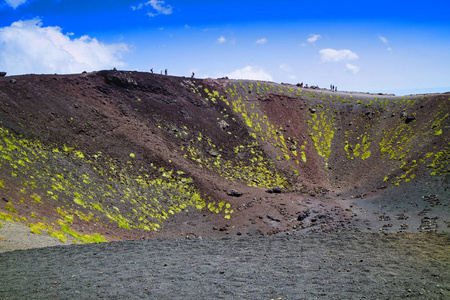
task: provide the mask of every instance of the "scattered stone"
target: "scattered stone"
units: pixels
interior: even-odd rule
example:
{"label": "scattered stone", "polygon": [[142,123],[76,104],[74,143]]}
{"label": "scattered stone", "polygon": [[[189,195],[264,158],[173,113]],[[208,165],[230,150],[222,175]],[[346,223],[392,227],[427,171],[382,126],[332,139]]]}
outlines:
{"label": "scattered stone", "polygon": [[401,213],[397,215],[396,216],[397,220],[407,220],[409,218],[405,213]]}
{"label": "scattered stone", "polygon": [[0,77],[5,77],[7,73],[8,72],[0,72]]}
{"label": "scattered stone", "polygon": [[307,208],[305,209],[299,213],[299,214],[297,218],[298,221],[302,221],[307,218],[310,214],[310,210]]}
{"label": "scattered stone", "polygon": [[431,212],[431,209],[427,208],[423,209],[420,213],[419,211],[418,216],[423,216],[427,215],[430,210]]}
{"label": "scattered stone", "polygon": [[312,108],[309,109],[311,113],[316,113],[316,109]]}
{"label": "scattered stone", "polygon": [[399,231],[406,231],[409,227],[409,225],[407,224],[401,224],[399,228]]}
{"label": "scattered stone", "polygon": [[421,219],[421,224],[418,229],[419,232],[430,232],[428,231],[436,232],[438,227],[437,221],[438,219],[438,217],[431,218],[429,217],[425,217]]}
{"label": "scattered stone", "polygon": [[429,203],[431,207],[438,206],[442,204],[438,198],[438,195],[432,194],[434,195],[429,195],[421,197],[426,201],[429,202]]}
{"label": "scattered stone", "polygon": [[11,78],[10,83],[14,84],[18,81],[16,79],[12,79]]}
{"label": "scattered stone", "polygon": [[384,215],[384,214],[380,216],[379,217],[379,221],[390,221],[391,219],[388,215]]}

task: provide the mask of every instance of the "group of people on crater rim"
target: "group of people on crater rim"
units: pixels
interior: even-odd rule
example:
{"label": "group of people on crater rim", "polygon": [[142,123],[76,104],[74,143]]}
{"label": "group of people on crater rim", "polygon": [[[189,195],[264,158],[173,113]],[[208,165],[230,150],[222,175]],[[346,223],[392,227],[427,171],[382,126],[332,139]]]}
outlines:
{"label": "group of people on crater rim", "polygon": [[337,87],[333,85],[330,85],[330,90],[333,91],[337,91]]}
{"label": "group of people on crater rim", "polygon": [[[168,75],[168,69],[165,69],[165,75]],[[153,68],[151,68],[150,71],[153,75],[154,72],[153,71]],[[161,76],[163,73],[162,69],[160,72]]]}
{"label": "group of people on crater rim", "polygon": [[[167,77],[168,73],[168,69],[165,69],[165,74]],[[196,73],[192,72],[191,78],[194,78],[195,74]],[[153,68],[151,68],[150,71],[153,75],[154,72],[153,71]],[[160,74],[162,75],[163,74],[161,69]]]}

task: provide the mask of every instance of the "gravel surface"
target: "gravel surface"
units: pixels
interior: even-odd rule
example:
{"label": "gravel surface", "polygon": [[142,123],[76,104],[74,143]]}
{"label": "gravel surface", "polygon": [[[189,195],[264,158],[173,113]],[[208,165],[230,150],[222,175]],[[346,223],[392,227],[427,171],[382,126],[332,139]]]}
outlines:
{"label": "gravel surface", "polygon": [[61,246],[8,252],[0,254],[0,299],[131,299],[135,298],[158,299],[403,299],[450,299],[450,235],[432,233],[412,234],[336,233],[324,234],[218,239],[152,240],[118,242],[98,244]]}

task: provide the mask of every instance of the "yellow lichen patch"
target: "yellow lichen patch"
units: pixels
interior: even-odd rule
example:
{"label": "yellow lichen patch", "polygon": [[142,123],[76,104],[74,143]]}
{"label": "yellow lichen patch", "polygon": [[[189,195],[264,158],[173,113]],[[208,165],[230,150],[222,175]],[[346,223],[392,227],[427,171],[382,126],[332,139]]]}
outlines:
{"label": "yellow lichen patch", "polygon": [[[140,171],[142,175],[133,175],[130,171],[134,166],[130,163],[125,167],[116,165],[114,160],[106,157],[100,153],[92,157],[95,161],[80,151],[63,145],[61,149],[45,147],[38,141],[30,141],[17,137],[0,127],[0,162],[3,176],[9,172],[17,184],[23,186],[22,192],[28,195],[24,201],[29,201],[34,205],[40,206],[44,201],[56,201],[62,205],[75,205],[75,209],[69,212],[60,208],[59,213],[64,215],[64,221],[68,224],[75,222],[74,216],[78,216],[82,220],[97,223],[102,226],[108,226],[112,222],[123,228],[141,228],[145,230],[157,230],[161,227],[161,223],[168,218],[168,210],[179,212],[189,207],[200,208],[206,207],[204,201],[192,185],[192,179],[184,177],[170,170],[158,169],[159,176],[149,178],[145,169]],[[78,169],[83,164],[83,170]]]}
{"label": "yellow lichen patch", "polygon": [[323,157],[325,161],[325,167],[329,166],[328,165],[328,159],[331,153],[331,144],[335,134],[334,129],[334,123],[333,118],[327,115],[326,112],[329,113],[328,109],[327,111],[322,111],[319,113],[310,113],[310,120],[307,122],[309,126],[309,134],[314,144],[314,146],[319,156]]}
{"label": "yellow lichen patch", "polygon": [[[353,146],[347,141],[345,141],[344,151],[346,152],[347,158],[352,159],[358,157],[359,157],[363,160],[364,160],[370,157],[371,153],[369,149],[371,143],[367,132],[365,132],[365,133],[359,136],[358,136],[356,140],[360,142],[358,143]],[[347,133],[346,131],[346,135],[347,137]]]}

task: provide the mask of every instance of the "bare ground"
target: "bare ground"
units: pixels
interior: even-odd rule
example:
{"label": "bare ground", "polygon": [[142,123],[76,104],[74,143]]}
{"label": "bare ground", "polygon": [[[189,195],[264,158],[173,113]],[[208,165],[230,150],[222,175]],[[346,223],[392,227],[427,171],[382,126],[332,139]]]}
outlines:
{"label": "bare ground", "polygon": [[148,298],[159,299],[364,299],[448,299],[450,295],[450,281],[449,236],[445,234],[355,234],[351,233],[323,234],[311,235],[214,239],[157,240],[133,241],[77,246],[61,246],[0,254],[0,298],[5,299],[125,299]]}

